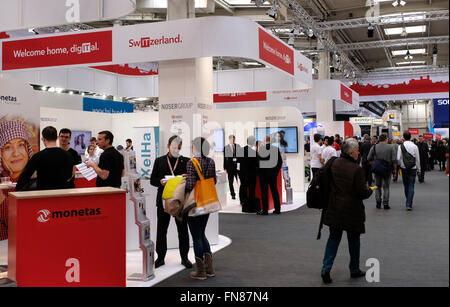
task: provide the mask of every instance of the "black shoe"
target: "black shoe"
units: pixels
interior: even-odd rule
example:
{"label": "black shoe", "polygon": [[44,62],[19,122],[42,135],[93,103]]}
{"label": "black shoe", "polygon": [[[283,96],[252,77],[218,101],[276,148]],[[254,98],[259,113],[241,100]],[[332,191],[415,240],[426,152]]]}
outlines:
{"label": "black shoe", "polygon": [[258,210],[257,215],[268,215],[268,212],[259,211]]}
{"label": "black shoe", "polygon": [[237,198],[234,196],[232,196],[232,199],[235,200]]}
{"label": "black shoe", "polygon": [[157,268],[163,265],[165,265],[164,259],[162,259],[158,258],[155,262],[155,268]]}
{"label": "black shoe", "polygon": [[387,210],[391,209],[389,205],[385,205],[382,207],[386,210]]}
{"label": "black shoe", "polygon": [[189,269],[193,267],[192,263],[188,260],[190,259],[185,258],[184,260],[183,258],[181,264],[185,266],[185,267]]}
{"label": "black shoe", "polygon": [[364,277],[366,273],[367,272],[361,271],[355,273],[351,273],[351,278],[357,278]]}
{"label": "black shoe", "polygon": [[377,209],[380,209],[381,207],[381,203],[377,203],[376,206]]}
{"label": "black shoe", "polygon": [[332,283],[332,280],[330,276],[330,272],[323,272],[321,273],[321,277],[322,279],[324,284],[328,284]]}
{"label": "black shoe", "polygon": [[273,214],[278,215],[282,212],[279,211],[274,211]]}

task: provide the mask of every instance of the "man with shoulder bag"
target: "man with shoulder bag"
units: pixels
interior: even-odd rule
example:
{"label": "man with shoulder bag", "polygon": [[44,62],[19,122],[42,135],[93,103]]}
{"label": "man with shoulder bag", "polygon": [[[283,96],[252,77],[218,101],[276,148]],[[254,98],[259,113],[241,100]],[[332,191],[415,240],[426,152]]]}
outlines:
{"label": "man with shoulder bag", "polygon": [[400,147],[398,151],[397,159],[402,172],[402,177],[404,188],[405,195],[406,199],[406,208],[408,211],[412,211],[412,206],[414,195],[414,190],[415,180],[416,174],[420,174],[421,170],[420,166],[420,156],[418,147],[411,141],[411,134],[407,131],[403,133],[404,143]]}
{"label": "man with shoulder bag", "polygon": [[[389,202],[391,177],[393,168],[395,171],[397,167],[397,159],[394,148],[391,144],[388,144],[388,139],[386,134],[381,134],[379,138],[379,144],[374,145],[370,150],[367,159],[372,165],[371,170],[375,177],[375,184],[379,187],[376,191],[376,208],[380,209],[383,202],[383,209],[390,209]],[[397,173],[394,171],[394,182],[397,178]]]}

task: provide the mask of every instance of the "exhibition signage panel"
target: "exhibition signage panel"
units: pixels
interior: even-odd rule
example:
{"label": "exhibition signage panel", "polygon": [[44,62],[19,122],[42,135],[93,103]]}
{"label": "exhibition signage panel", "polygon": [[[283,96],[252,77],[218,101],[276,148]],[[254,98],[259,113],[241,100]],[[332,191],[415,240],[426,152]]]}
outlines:
{"label": "exhibition signage panel", "polygon": [[441,99],[433,99],[434,113],[434,128],[448,128],[449,126],[449,98],[443,98]]}
{"label": "exhibition signage panel", "polygon": [[341,100],[342,100],[350,104],[354,103],[353,102],[353,96],[352,98],[353,93],[351,89],[348,88],[342,84],[341,85]]}
{"label": "exhibition signage panel", "polygon": [[39,286],[73,286],[77,287],[90,286],[109,286],[124,287],[126,280],[126,252],[125,247],[126,228],[125,224],[126,212],[126,191],[113,188],[87,188],[85,189],[74,189],[22,192],[9,193],[9,220],[8,261],[8,276],[17,281],[18,287]]}
{"label": "exhibition signage panel", "polygon": [[136,6],[135,0],[0,0],[0,31],[52,26],[75,23],[81,23],[109,19],[113,19],[124,16],[134,11]]}
{"label": "exhibition signage panel", "polygon": [[268,33],[261,28],[258,29],[259,41],[259,58],[285,71],[290,74],[294,75],[294,50],[286,45],[278,39]]}
{"label": "exhibition signage panel", "polygon": [[2,44],[2,69],[6,71],[11,70],[60,66],[83,64],[89,63],[108,62],[112,62],[112,31],[97,31],[95,32],[45,37],[11,41],[4,41]]}
{"label": "exhibition signage panel", "polygon": [[94,99],[95,98],[83,97],[83,111],[95,112],[108,113],[134,113],[134,107],[132,103],[126,103],[108,100]]}
{"label": "exhibition signage panel", "polygon": [[[152,23],[124,26],[83,32],[90,38],[96,37],[95,32],[102,32],[100,41],[89,40],[78,42],[72,42],[79,34],[53,34],[31,39],[13,39],[3,40],[2,61],[1,70],[24,69],[29,69],[62,65],[69,66],[95,66],[111,64],[121,64],[143,62],[153,62],[182,59],[222,56],[239,57],[253,59],[274,67],[294,78],[305,87],[312,87],[312,61],[262,28],[256,23],[244,18],[217,16],[191,19],[183,19],[164,22]],[[75,43],[78,48],[81,42],[81,54],[71,52]],[[112,48],[109,47],[110,40],[105,37],[107,33],[112,34]],[[89,52],[84,53],[83,44],[89,43]],[[61,58],[66,61],[57,61]]]}
{"label": "exhibition signage panel", "polygon": [[434,134],[432,133],[424,133],[423,136],[425,139],[433,139],[434,138]]}
{"label": "exhibition signage panel", "polygon": [[442,136],[438,133],[436,133],[436,138],[437,140],[441,140],[442,138]]}
{"label": "exhibition signage panel", "polygon": [[136,152],[136,171],[143,177],[150,177],[153,168],[154,162],[158,156],[159,150],[159,127],[140,127],[136,128],[133,128],[134,151]]}
{"label": "exhibition signage panel", "polygon": [[408,129],[408,133],[409,131],[411,135],[419,135],[419,129]]}
{"label": "exhibition signage panel", "polygon": [[259,101],[267,101],[267,92],[245,92],[243,93],[236,93],[218,94],[214,94],[214,103],[240,102]]}

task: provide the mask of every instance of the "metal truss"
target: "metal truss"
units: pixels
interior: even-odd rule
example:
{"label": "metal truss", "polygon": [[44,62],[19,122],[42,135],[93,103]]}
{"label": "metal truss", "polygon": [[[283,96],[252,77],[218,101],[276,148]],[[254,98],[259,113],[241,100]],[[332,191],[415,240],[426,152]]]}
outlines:
{"label": "metal truss", "polygon": [[368,27],[370,23],[373,25],[383,26],[386,25],[405,24],[410,23],[425,22],[445,20],[449,19],[449,10],[440,10],[438,11],[431,11],[422,13],[406,14],[407,15],[402,14],[387,16],[379,16],[376,20],[369,22],[367,18],[360,18],[344,20],[322,22],[318,23],[319,28],[328,31],[343,29],[359,28],[364,27]]}
{"label": "metal truss", "polygon": [[343,50],[350,50],[371,49],[378,48],[397,47],[401,47],[415,45],[439,44],[448,43],[449,41],[449,36],[436,36],[432,37],[428,37],[412,38],[389,40],[361,42],[345,44],[336,45]]}
{"label": "metal truss", "polygon": [[[341,49],[336,44],[330,37],[328,32],[321,29],[316,22],[300,4],[295,0],[278,0],[285,6],[292,11],[295,19],[294,22],[305,28],[307,30],[313,32],[318,39],[318,43],[321,47],[321,48],[333,53],[339,57],[341,62],[343,66],[342,71],[349,69],[356,74],[360,71],[356,66]],[[348,69],[344,68],[348,67]]]}

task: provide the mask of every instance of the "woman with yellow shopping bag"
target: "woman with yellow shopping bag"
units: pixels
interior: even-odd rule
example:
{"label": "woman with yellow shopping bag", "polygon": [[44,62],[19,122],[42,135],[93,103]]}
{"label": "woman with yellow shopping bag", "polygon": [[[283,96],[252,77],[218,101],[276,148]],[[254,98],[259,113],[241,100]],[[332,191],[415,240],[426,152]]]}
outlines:
{"label": "woman with yellow shopping bag", "polygon": [[[194,250],[196,261],[196,271],[191,272],[190,276],[195,279],[204,280],[208,277],[214,277],[215,273],[213,265],[212,254],[209,243],[206,237],[205,232],[209,216],[208,210],[203,210],[203,207],[209,207],[209,205],[214,205],[217,195],[215,188],[212,184],[212,178],[215,184],[217,180],[214,160],[207,157],[211,147],[205,138],[199,137],[193,140],[192,150],[194,158],[190,160],[187,165],[186,193],[194,193],[197,206],[189,212],[187,220],[192,237]],[[209,186],[209,189],[204,188]]]}

